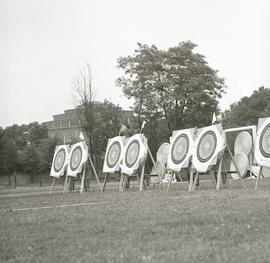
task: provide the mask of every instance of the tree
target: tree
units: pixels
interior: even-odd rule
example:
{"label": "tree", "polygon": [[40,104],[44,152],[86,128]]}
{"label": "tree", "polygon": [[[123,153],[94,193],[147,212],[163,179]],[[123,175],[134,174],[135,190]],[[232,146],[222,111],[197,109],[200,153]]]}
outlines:
{"label": "tree", "polygon": [[[212,113],[219,113],[218,102],[225,90],[224,80],[218,76],[218,71],[210,68],[204,56],[194,52],[196,45],[190,41],[178,43],[180,44],[167,50],[160,50],[154,45],[150,46],[138,43],[138,49],[135,50],[135,54],[127,57],[120,57],[117,61],[117,66],[124,71],[124,75],[116,80],[116,84],[121,87],[125,95],[129,98],[133,98],[135,102],[133,108],[138,117],[138,126],[140,126],[144,118],[147,122],[145,129],[145,134],[152,134],[148,129],[152,129],[155,131],[149,141],[151,146],[159,144],[171,135],[173,130],[209,125],[211,125]],[[162,121],[162,130],[160,125]],[[167,128],[164,127],[164,121]],[[156,132],[161,130],[162,133]]]}
{"label": "tree", "polygon": [[211,123],[212,114],[218,111],[218,102],[225,90],[224,80],[217,75],[218,72],[209,67],[203,55],[193,52],[196,45],[189,41],[180,43],[175,47],[170,48],[167,50],[160,50],[154,45],[150,46],[146,45],[138,44],[138,48],[133,56],[121,57],[118,60],[118,67],[124,70],[124,76],[118,78],[116,82],[118,86],[122,87],[124,93],[127,97],[135,99],[134,109],[138,116],[138,120],[140,123],[142,114],[146,119],[165,117],[169,131],[197,126],[207,125]]}
{"label": "tree", "polygon": [[81,126],[87,138],[87,142],[92,160],[93,160],[98,170],[100,169],[100,161],[101,155],[105,152],[108,138],[113,137],[117,135],[121,125],[122,117],[122,109],[118,106],[110,102],[105,100],[104,103],[101,103],[94,101],[94,94],[92,85],[91,74],[91,69],[88,64],[84,69],[79,69],[79,75],[75,80],[73,84],[78,98],[77,114],[80,120]]}
{"label": "tree", "polygon": [[19,171],[27,173],[32,175],[32,180],[34,180],[34,176],[44,172],[48,172],[50,168],[50,163],[52,162],[55,146],[60,143],[58,139],[52,139],[48,137],[47,129],[43,126],[36,122],[34,122],[27,125],[15,125],[8,127],[4,130],[0,128],[0,174],[10,174],[15,171]]}
{"label": "tree", "polygon": [[241,126],[256,125],[258,122],[258,118],[269,117],[270,115],[270,89],[264,88],[263,86],[254,91],[250,97],[244,96],[237,102],[230,105],[230,110],[227,110],[224,112],[223,125],[226,128],[232,128]]}

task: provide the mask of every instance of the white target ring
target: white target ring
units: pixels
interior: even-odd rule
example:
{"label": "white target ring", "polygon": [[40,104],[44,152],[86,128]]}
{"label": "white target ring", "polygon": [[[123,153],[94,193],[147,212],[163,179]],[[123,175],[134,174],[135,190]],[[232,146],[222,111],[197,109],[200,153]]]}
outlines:
{"label": "white target ring", "polygon": [[81,163],[82,157],[82,148],[79,146],[77,146],[72,152],[70,160],[70,168],[72,171],[76,171],[77,170]]}
{"label": "white target ring", "polygon": [[209,167],[209,166],[214,164],[213,161],[216,160],[217,155],[225,148],[225,135],[221,124],[217,125],[214,125],[203,128],[199,130],[198,129],[197,136],[195,142],[195,148],[193,156],[193,164],[197,171],[205,173]]}
{"label": "white target ring", "polygon": [[87,161],[88,157],[88,148],[84,141],[79,143],[77,143],[71,146],[70,157],[69,165],[68,166],[67,175],[70,176],[76,177],[78,173],[80,173],[82,169],[83,164]]}
{"label": "white target ring", "polygon": [[69,146],[67,145],[59,145],[61,146],[56,146],[52,164],[51,169],[50,176],[56,177],[58,178],[63,175],[67,164],[68,164],[69,158]]}
{"label": "white target ring", "polygon": [[121,162],[123,158],[124,142],[124,137],[122,136],[118,136],[108,140],[107,148],[106,150],[104,162],[103,167],[103,172],[108,173],[113,173],[120,170],[120,163]]}
{"label": "white target ring", "polygon": [[234,143],[234,153],[235,155],[239,153],[243,153],[248,156],[249,156],[250,153],[252,149],[252,138],[249,132],[245,131],[241,131],[237,136]]}
{"label": "white target ring", "polygon": [[125,147],[124,154],[123,163],[121,167],[122,172],[127,174],[130,175],[134,174],[134,173],[139,167],[140,161],[147,156],[147,139],[141,134],[136,134],[131,137],[127,143]]}
{"label": "white target ring", "polygon": [[258,129],[256,138],[255,149],[255,158],[258,164],[262,166],[265,166],[270,168],[270,118],[261,118],[260,120],[259,118]]}
{"label": "white target ring", "polygon": [[168,160],[168,168],[177,172],[178,172],[182,169],[180,168],[184,168],[188,167],[189,161],[192,155],[194,147],[194,129],[186,129],[184,130],[174,131],[171,140],[169,149]]}

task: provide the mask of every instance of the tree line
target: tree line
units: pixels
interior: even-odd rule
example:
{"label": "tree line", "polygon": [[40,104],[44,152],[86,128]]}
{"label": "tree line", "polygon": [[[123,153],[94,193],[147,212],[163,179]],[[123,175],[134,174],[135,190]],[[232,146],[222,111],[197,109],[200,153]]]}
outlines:
{"label": "tree line", "polygon": [[18,171],[26,173],[31,175],[33,181],[34,176],[43,173],[48,173],[50,168],[54,151],[56,145],[63,143],[61,139],[57,138],[49,138],[47,128],[37,122],[32,122],[34,123],[19,125],[13,125],[4,129],[0,127],[0,174],[10,174]]}
{"label": "tree line", "polygon": [[[134,121],[130,123],[124,118],[122,109],[117,105],[105,100],[101,105],[94,103],[94,90],[92,83],[91,69],[89,65],[79,71],[78,75],[73,84],[78,98],[77,113],[89,147],[90,153],[99,171],[102,169],[101,159],[105,152],[108,138],[117,136],[123,124],[130,130],[131,134],[139,131],[143,121],[147,121],[143,131],[148,140],[151,151],[155,153],[161,143],[168,142],[173,130],[211,125],[213,112],[220,116],[220,120],[225,128],[237,127],[257,124],[258,118],[270,116],[270,89],[261,87],[249,97],[244,97],[231,105],[229,110],[221,112],[218,105],[220,99],[226,90],[224,78],[220,77],[218,71],[210,67],[203,55],[195,52],[196,44],[188,40],[166,50],[159,49],[154,45],[150,46],[138,43],[138,47],[131,56],[117,58],[117,65],[123,74],[116,81],[117,86],[121,88],[125,96],[134,101],[132,109],[135,114]],[[55,146],[64,142],[58,138],[49,139],[46,127],[34,122],[27,125],[14,125],[4,129],[0,128],[0,174],[10,173],[19,170],[31,174],[44,173],[49,171],[53,156]]]}

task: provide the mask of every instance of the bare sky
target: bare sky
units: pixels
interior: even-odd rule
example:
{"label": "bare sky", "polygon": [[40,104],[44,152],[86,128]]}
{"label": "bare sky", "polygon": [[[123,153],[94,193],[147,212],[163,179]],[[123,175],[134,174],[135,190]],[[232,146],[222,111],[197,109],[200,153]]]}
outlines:
{"label": "bare sky", "polygon": [[249,95],[260,86],[270,87],[270,0],[157,0],[115,0],[111,1],[95,0],[0,0],[0,126],[4,127],[8,125],[51,120],[53,115],[61,113],[65,110],[74,106],[72,82],[77,75],[77,69],[88,63],[92,66],[93,74],[93,85],[96,91],[96,99],[102,101],[106,98],[126,109],[132,104],[124,97],[120,88],[115,86],[115,79],[123,73],[116,68],[116,61],[118,57],[133,54],[137,42],[148,44],[154,44],[159,48],[166,49],[176,45],[182,41],[190,40],[198,45],[196,51],[203,54],[211,67],[220,71],[219,75],[225,78],[228,87],[226,95],[221,99],[220,104],[221,109],[226,109],[231,104],[243,96]]}

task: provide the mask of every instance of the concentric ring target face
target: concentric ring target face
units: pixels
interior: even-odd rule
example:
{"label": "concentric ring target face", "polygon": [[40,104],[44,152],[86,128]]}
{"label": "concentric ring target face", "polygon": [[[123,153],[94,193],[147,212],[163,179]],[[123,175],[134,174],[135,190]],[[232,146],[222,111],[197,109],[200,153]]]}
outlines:
{"label": "concentric ring target face", "polygon": [[262,155],[267,158],[270,158],[270,122],[263,130],[260,137],[259,142],[259,147]]}
{"label": "concentric ring target face", "polygon": [[60,149],[56,154],[54,161],[53,167],[55,172],[59,172],[63,167],[65,162],[66,154],[65,150],[64,149]]}
{"label": "concentric ring target face", "polygon": [[246,131],[241,131],[237,136],[235,140],[234,147],[234,154],[243,153],[247,155],[249,155],[252,148],[252,139],[250,134]]}
{"label": "concentric ring target face", "polygon": [[118,141],[114,141],[110,146],[108,150],[108,152],[106,160],[107,165],[109,168],[113,168],[118,162],[120,157],[121,151],[121,146],[119,142]]}
{"label": "concentric ring target face", "polygon": [[201,162],[205,162],[209,161],[215,152],[217,144],[217,139],[216,134],[212,131],[207,131],[202,135],[198,144],[197,151],[197,156],[199,161]]}
{"label": "concentric ring target face", "polygon": [[189,139],[187,135],[185,134],[180,134],[175,140],[172,147],[171,153],[171,157],[172,161],[176,164],[180,164],[186,158],[189,148]]}
{"label": "concentric ring target face", "polygon": [[133,140],[129,145],[126,151],[125,158],[125,162],[127,167],[129,168],[133,167],[136,163],[138,159],[140,151],[140,144],[138,140]]}
{"label": "concentric ring target face", "polygon": [[82,150],[80,146],[78,146],[73,150],[70,160],[70,167],[72,171],[73,171],[77,170],[80,164],[81,164],[82,156]]}

